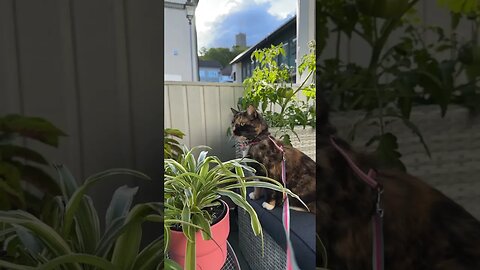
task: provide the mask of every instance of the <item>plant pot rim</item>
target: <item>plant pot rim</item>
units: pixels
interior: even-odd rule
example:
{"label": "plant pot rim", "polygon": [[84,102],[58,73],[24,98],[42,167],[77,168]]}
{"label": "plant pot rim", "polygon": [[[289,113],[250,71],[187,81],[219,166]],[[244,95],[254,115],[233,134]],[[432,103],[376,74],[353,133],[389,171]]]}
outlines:
{"label": "plant pot rim", "polygon": [[[216,225],[222,221],[225,217],[226,216],[229,209],[228,210],[228,205],[225,201],[221,199],[218,199],[213,202],[220,201],[222,206],[223,205],[222,211],[221,213],[216,219],[212,220],[212,224],[210,224],[210,227],[212,227]],[[171,225],[170,229],[172,232],[176,232],[183,233],[182,230],[183,229],[178,229],[172,226]]]}

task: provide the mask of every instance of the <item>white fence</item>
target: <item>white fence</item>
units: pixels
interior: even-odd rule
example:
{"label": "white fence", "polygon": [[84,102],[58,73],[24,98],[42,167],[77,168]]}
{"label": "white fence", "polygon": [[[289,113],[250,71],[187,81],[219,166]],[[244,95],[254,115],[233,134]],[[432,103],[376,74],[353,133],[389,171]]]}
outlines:
{"label": "white fence", "polygon": [[164,128],[170,127],[179,129],[187,135],[183,141],[187,146],[192,147],[199,145],[206,145],[212,148],[211,154],[217,155],[221,158],[233,158],[235,153],[233,139],[227,138],[227,131],[231,121],[232,113],[230,108],[237,108],[236,103],[243,93],[243,88],[241,84],[182,82],[165,82],[164,109]]}
{"label": "white fence", "polygon": [[[235,158],[234,139],[227,136],[227,131],[230,126],[232,117],[232,113],[230,108],[237,108],[237,104],[238,100],[243,94],[244,89],[242,84],[220,83],[192,82],[165,82],[164,109],[164,128],[178,128],[187,135],[183,141],[187,146],[192,147],[199,145],[206,145],[212,148],[211,153],[218,156],[223,159]],[[300,99],[306,98],[300,93],[296,96]]]}

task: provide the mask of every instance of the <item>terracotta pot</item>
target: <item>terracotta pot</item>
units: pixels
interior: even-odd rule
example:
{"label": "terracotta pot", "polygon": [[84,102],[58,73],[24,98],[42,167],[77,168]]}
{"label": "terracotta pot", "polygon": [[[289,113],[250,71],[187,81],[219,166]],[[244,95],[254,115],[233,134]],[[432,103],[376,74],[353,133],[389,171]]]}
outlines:
{"label": "terracotta pot", "polygon": [[[227,240],[230,228],[229,219],[229,209],[225,202],[221,201],[226,209],[226,214],[221,220],[211,226],[212,240],[203,240],[201,232],[196,232],[196,270],[220,270],[226,261],[227,253]],[[177,231],[171,230],[171,237],[168,252],[171,259],[172,259],[184,267],[186,247],[186,238],[182,231]]]}

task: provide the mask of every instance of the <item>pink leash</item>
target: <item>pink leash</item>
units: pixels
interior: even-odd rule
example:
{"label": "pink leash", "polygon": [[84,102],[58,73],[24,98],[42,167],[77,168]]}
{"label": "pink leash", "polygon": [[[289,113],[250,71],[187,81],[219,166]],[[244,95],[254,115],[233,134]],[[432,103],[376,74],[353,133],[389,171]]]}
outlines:
{"label": "pink leash", "polygon": [[382,185],[375,181],[376,174],[374,170],[370,169],[367,176],[351,159],[349,155],[339,146],[335,143],[333,135],[329,140],[336,150],[343,156],[357,176],[370,186],[371,188],[376,190],[377,193],[376,210],[372,218],[373,234],[372,254],[373,270],[384,270],[384,252],[383,229],[383,216],[384,212],[381,206],[381,194],[383,193],[383,189]]}
{"label": "pink leash", "polygon": [[[288,196],[283,192],[284,201],[283,205],[282,220],[284,228],[286,235],[286,241],[287,245],[286,250],[286,270],[298,270],[299,268],[296,262],[295,258],[290,239],[290,218],[289,203]],[[285,188],[286,186],[286,165],[285,152],[282,146],[277,144],[273,138],[271,136],[267,137],[272,141],[278,150],[282,152],[282,181]]]}

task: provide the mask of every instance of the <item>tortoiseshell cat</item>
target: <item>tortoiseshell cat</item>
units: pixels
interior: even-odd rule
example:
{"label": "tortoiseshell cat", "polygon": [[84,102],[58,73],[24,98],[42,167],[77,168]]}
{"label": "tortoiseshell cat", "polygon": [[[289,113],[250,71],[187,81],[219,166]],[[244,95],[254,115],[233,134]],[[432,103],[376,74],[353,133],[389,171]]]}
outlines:
{"label": "tortoiseshell cat", "polygon": [[[285,151],[286,167],[286,185],[292,192],[298,195],[309,208],[310,212],[315,213],[316,185],[315,174],[316,166],[314,161],[302,152],[290,146],[283,145],[282,142],[273,138],[268,130],[268,125],[259,112],[251,105],[243,112],[239,112],[233,109],[232,131],[237,140],[242,144],[248,147],[247,156],[258,161],[266,167],[268,176],[282,183],[281,172],[282,174],[282,153],[274,144],[269,137],[273,139],[278,145],[282,145]],[[272,210],[277,205],[282,204],[282,194],[280,193],[265,189],[266,199],[262,206],[268,210]],[[251,199],[259,199],[263,189],[256,188],[253,192],[249,194]],[[305,208],[297,199],[290,199],[290,205],[294,208]]]}
{"label": "tortoiseshell cat", "polygon": [[[480,269],[480,223],[462,207],[419,179],[405,173],[379,168],[365,156],[354,152],[348,144],[339,138],[335,139],[365,173],[372,168],[377,170],[377,181],[383,185],[382,204],[384,211],[384,261],[386,270],[424,269],[441,270],[453,270]],[[372,270],[372,215],[375,211],[376,193],[353,173],[346,161],[330,142],[330,137],[337,133],[328,120],[328,107],[324,99],[320,96],[317,105],[317,167],[318,180],[317,185],[317,214],[316,221],[317,231],[324,244],[328,258],[328,269],[343,270]],[[317,252],[317,265],[321,265],[320,252]]]}

